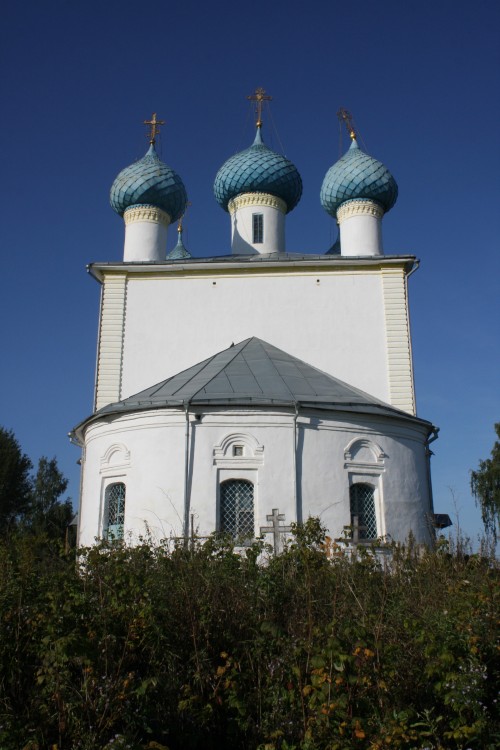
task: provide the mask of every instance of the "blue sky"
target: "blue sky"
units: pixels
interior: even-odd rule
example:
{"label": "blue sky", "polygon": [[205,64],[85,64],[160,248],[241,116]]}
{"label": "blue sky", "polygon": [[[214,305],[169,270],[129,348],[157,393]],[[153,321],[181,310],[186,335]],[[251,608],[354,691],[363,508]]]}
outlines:
{"label": "blue sky", "polygon": [[[231,2],[138,4],[129,0],[5,3],[0,34],[2,133],[0,148],[2,190],[0,306],[3,346],[0,391],[0,424],[12,430],[35,463],[41,455],[55,456],[70,481],[70,496],[78,498],[78,450],[69,444],[66,432],[91,412],[100,288],[84,270],[90,261],[121,260],[124,226],[109,206],[109,189],[116,173],[146,152],[144,121],[154,112],[167,121],[158,147],[163,159],[181,174],[192,204],[186,222],[185,243],[196,257],[229,253],[229,221],[212,196],[213,177],[227,157],[250,144],[254,134],[247,96],[259,85],[272,94],[271,117],[263,125],[267,145],[283,151],[298,167],[304,183],[303,199],[287,220],[287,250],[294,252],[325,252],[335,235],[333,223],[318,203],[324,173],[339,156],[338,107],[352,111],[364,149],[390,167],[399,185],[399,201],[384,221],[384,245],[387,253],[416,254],[422,265],[409,281],[418,412],[441,428],[439,440],[434,444],[433,479],[436,511],[449,513],[474,540],[483,528],[469,491],[469,471],[490,453],[495,438],[493,424],[499,420],[499,355],[500,153],[499,149],[500,5],[495,0],[412,2],[283,2],[244,4]],[[175,244],[175,232],[170,232],[169,249]]]}

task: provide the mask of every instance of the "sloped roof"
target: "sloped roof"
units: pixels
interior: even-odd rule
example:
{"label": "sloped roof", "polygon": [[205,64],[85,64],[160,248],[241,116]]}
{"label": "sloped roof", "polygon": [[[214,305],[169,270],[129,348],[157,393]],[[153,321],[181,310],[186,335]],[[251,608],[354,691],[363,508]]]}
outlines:
{"label": "sloped roof", "polygon": [[317,408],[375,414],[396,417],[431,425],[391,406],[335,378],[256,337],[252,337],[230,347],[180,373],[123,400],[103,407],[86,422],[105,416],[157,408],[204,405],[233,406],[308,406]]}

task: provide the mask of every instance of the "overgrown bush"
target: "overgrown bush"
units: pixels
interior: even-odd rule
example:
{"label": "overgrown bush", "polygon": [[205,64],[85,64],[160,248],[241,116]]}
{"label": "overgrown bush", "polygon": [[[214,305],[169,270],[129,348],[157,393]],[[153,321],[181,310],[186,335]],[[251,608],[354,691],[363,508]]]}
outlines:
{"label": "overgrown bush", "polygon": [[227,539],[214,538],[191,549],[103,544],[79,552],[78,562],[51,543],[22,534],[0,542],[0,749],[46,750],[193,749],[367,750],[425,748],[492,750],[500,745],[497,696],[499,672],[498,631],[498,571],[491,560],[440,551],[417,554],[411,549],[395,548],[386,570],[368,552],[351,561],[340,551],[330,558],[325,555],[320,525],[313,521],[296,529],[294,541],[281,555],[263,561],[263,545],[258,542],[241,556]]}

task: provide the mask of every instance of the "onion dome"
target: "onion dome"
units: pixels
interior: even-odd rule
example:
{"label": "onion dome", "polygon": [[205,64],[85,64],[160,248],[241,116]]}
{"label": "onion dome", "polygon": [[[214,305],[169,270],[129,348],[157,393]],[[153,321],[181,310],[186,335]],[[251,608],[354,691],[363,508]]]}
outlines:
{"label": "onion dome", "polygon": [[382,206],[385,212],[389,211],[396,202],[398,194],[398,187],[394,178],[386,167],[380,162],[362,151],[354,138],[346,154],[329,169],[325,176],[321,189],[320,198],[322,206],[332,217],[336,217],[337,210],[344,202],[355,199],[373,200]]}
{"label": "onion dome", "polygon": [[292,162],[285,157],[273,151],[264,144],[261,137],[260,126],[258,126],[254,143],[248,148],[236,154],[228,159],[219,170],[215,178],[214,189],[215,198],[224,210],[228,211],[228,204],[232,198],[244,193],[267,193],[282,199],[286,204],[288,213],[296,206],[300,199],[302,192],[302,182],[299,172]]}
{"label": "onion dome", "polygon": [[123,215],[127,208],[137,205],[152,205],[165,211],[170,217],[171,222],[176,221],[184,213],[187,201],[186,190],[180,177],[168,166],[159,159],[152,142],[149,149],[144,157],[121,171],[113,183],[110,193],[110,202],[112,207],[119,215]]}
{"label": "onion dome", "polygon": [[176,245],[173,249],[167,256],[167,260],[175,260],[191,258],[192,256],[186,248],[183,242],[182,236],[183,232],[181,223],[178,227],[178,240]]}

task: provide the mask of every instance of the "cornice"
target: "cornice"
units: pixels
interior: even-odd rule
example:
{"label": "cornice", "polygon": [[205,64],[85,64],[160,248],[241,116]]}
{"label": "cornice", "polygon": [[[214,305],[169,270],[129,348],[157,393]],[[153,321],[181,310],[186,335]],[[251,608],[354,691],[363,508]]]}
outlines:
{"label": "cornice", "polygon": [[125,211],[123,215],[124,221],[126,226],[133,223],[140,222],[147,222],[158,223],[168,227],[171,222],[171,218],[169,214],[156,206],[148,205],[143,205],[139,206],[132,206]]}
{"label": "cornice", "polygon": [[230,200],[228,204],[228,210],[231,215],[241,208],[254,206],[274,208],[286,214],[287,208],[285,201],[271,194],[259,192],[254,192],[250,193],[243,193]]}
{"label": "cornice", "polygon": [[381,219],[385,213],[383,209],[377,202],[367,199],[354,199],[342,204],[337,211],[337,218],[339,225],[344,220],[354,216],[363,215],[371,216],[377,219]]}

